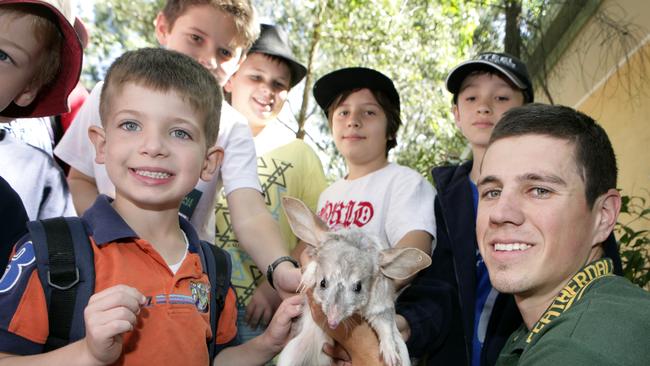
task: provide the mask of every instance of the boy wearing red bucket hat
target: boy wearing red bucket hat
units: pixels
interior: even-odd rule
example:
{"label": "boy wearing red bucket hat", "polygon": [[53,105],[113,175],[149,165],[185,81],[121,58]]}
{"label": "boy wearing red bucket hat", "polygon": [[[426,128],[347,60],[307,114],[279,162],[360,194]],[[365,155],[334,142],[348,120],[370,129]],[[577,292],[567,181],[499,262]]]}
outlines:
{"label": "boy wearing red bucket hat", "polygon": [[68,112],[67,97],[78,81],[82,63],[82,47],[71,22],[66,18],[66,14],[72,14],[72,6],[68,0],[0,0],[0,63],[0,83],[4,87],[0,91],[0,115],[4,118],[33,117],[48,116]]}
{"label": "boy wearing red bucket hat", "polygon": [[[72,14],[72,4],[67,0],[0,0],[0,124],[21,117],[37,117],[54,115],[68,111],[67,97],[78,81],[82,63],[82,47],[72,25],[64,14]],[[26,231],[25,223],[28,219],[25,210],[19,197],[1,176],[0,179],[0,219],[3,229],[0,233],[0,270],[5,268],[11,247]],[[0,141],[7,138],[0,130]]]}

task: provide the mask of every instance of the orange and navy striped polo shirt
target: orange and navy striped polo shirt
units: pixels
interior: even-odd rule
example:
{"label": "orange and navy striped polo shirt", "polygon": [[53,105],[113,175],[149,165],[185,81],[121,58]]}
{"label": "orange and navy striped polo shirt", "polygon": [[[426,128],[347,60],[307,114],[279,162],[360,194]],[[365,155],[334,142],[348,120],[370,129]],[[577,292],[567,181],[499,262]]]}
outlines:
{"label": "orange and navy striped polo shirt", "polygon": [[[176,274],[172,273],[164,260],[150,243],[139,238],[112,207],[108,197],[100,196],[84,215],[83,220],[91,236],[95,270],[95,293],[119,284],[124,284],[134,287],[147,297],[147,302],[141,310],[135,330],[124,334],[124,345],[119,364],[171,364],[204,365],[208,363],[207,340],[212,339],[210,324],[209,297],[214,291],[202,266],[203,253],[197,234],[188,221],[179,216],[181,228],[186,234],[189,242],[189,252]],[[0,283],[0,352],[23,355],[41,353],[48,334],[48,318],[46,300],[37,270],[33,244],[27,235],[16,246],[14,254]],[[234,293],[230,288],[219,321],[215,341],[219,346],[233,342],[237,334],[236,323],[237,312]]]}

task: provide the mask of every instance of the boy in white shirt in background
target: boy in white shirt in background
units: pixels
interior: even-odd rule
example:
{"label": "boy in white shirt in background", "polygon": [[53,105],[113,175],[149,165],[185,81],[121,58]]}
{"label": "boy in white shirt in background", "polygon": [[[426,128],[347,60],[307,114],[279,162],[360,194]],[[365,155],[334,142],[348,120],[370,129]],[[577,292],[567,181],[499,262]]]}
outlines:
{"label": "boy in white shirt in background", "polygon": [[[292,232],[280,203],[283,195],[299,198],[314,212],[320,195],[327,185],[320,160],[313,150],[301,139],[297,139],[295,133],[277,119],[284,105],[290,90],[303,79],[307,69],[296,60],[289,46],[286,34],[278,27],[262,23],[260,36],[249,50],[247,58],[223,88],[230,96],[232,105],[247,118],[249,126],[254,138],[257,155],[257,167],[267,208],[279,224],[286,248],[297,260],[303,247],[298,245],[298,240]],[[259,269],[245,250],[240,247],[229,220],[230,214],[226,197],[220,195],[216,208],[216,244],[227,250],[233,260],[232,283],[237,292],[239,308],[238,330],[242,340],[246,341],[261,333],[271,319],[281,300],[264,278],[264,272]]]}

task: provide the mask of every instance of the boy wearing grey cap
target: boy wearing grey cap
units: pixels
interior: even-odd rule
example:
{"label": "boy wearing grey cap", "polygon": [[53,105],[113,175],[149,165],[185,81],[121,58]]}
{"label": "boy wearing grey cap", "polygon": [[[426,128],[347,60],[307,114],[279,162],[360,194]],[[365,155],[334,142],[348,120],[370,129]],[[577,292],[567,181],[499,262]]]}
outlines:
{"label": "boy wearing grey cap", "polygon": [[[278,223],[285,247],[297,259],[302,248],[291,230],[280,204],[283,196],[297,197],[315,211],[319,196],[327,185],[320,160],[314,151],[290,129],[277,119],[288,97],[289,91],[303,79],[307,69],[296,59],[291,50],[286,33],[279,27],[262,23],[259,37],[249,50],[245,60],[224,86],[225,91],[230,93],[232,106],[246,118],[254,140],[257,157],[257,170],[266,206]],[[216,219],[216,233],[215,243],[228,251],[231,256],[236,273],[232,280],[238,299],[238,333],[243,342],[262,333],[282,300],[272,288],[273,282],[264,279],[264,271],[259,269],[234,235],[228,203],[224,195],[220,195],[215,209]],[[291,261],[287,256],[281,260]]]}
{"label": "boy wearing grey cap", "polygon": [[[432,257],[433,264],[420,275],[398,300],[397,313],[406,319],[408,339],[407,345],[412,356],[427,357],[431,364],[494,365],[508,337],[521,323],[521,316],[511,295],[502,294],[492,288],[486,267],[478,250],[475,227],[478,198],[476,183],[481,163],[492,132],[502,115],[512,108],[533,102],[534,90],[526,65],[516,57],[504,53],[486,52],[456,66],[447,76],[446,89],[453,94],[452,111],[456,124],[472,148],[472,159],[460,165],[432,168],[432,174],[438,194],[435,201],[437,247]],[[607,255],[615,262],[615,272],[622,272],[614,238],[610,236],[605,245]]]}

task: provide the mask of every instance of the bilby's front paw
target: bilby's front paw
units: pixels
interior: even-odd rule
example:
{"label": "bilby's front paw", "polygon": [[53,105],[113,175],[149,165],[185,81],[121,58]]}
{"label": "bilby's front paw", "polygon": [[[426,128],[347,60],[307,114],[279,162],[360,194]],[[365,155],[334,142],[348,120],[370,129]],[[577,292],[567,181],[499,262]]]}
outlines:
{"label": "bilby's front paw", "polygon": [[383,358],[384,362],[387,366],[401,366],[402,364],[400,356],[398,352],[398,348],[396,342],[392,339],[385,340],[380,340],[380,353]]}

